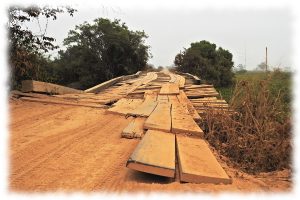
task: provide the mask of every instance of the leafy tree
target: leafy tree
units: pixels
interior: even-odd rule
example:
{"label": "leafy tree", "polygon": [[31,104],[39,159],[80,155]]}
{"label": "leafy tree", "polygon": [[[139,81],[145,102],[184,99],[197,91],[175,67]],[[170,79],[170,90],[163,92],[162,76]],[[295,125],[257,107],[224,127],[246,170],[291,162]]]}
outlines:
{"label": "leafy tree", "polygon": [[199,42],[191,43],[191,45],[188,49],[184,49],[182,53],[177,54],[175,57],[174,63],[177,68],[177,70],[194,74],[207,81],[208,82],[212,83],[217,86],[227,86],[232,84],[234,75],[232,71],[233,63],[232,59],[232,55],[229,51],[224,49],[220,47],[216,50],[216,45],[204,40]]}
{"label": "leafy tree", "polygon": [[24,23],[32,21],[34,19],[39,19],[39,17],[44,17],[48,20],[49,19],[56,20],[58,13],[68,12],[72,16],[76,10],[68,7],[54,8],[45,7],[41,8],[37,7],[22,7],[14,6],[9,8],[9,21],[8,26],[10,35],[9,36],[9,42],[10,46],[9,51],[9,60],[11,68],[11,76],[12,88],[19,88],[21,80],[34,78],[39,80],[41,68],[41,64],[45,64],[47,60],[43,55],[43,53],[58,48],[58,46],[54,44],[55,39],[46,35],[46,30],[42,33],[37,34],[33,34],[32,31],[24,27]]}
{"label": "leafy tree", "polygon": [[258,70],[262,70],[263,71],[267,69],[267,66],[265,62],[261,62],[257,67]]}
{"label": "leafy tree", "polygon": [[120,75],[131,74],[136,72],[145,68],[150,55],[148,46],[144,44],[144,40],[148,36],[142,31],[135,31],[129,30],[127,26],[119,20],[110,21],[109,19],[99,18],[94,20],[94,22],[90,24],[86,22],[80,25],[76,26],[74,30],[69,31],[68,37],[63,41],[68,50],[59,52],[59,57],[56,61],[56,65],[61,66],[60,72],[62,77],[61,82],[67,84],[74,82],[79,82],[82,88],[86,88]]}

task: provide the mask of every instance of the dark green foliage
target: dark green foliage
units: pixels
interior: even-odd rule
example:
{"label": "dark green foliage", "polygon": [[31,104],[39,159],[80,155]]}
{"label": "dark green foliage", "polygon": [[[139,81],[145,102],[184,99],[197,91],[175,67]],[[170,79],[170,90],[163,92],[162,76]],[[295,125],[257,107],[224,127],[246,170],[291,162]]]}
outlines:
{"label": "dark green foliage", "polygon": [[227,86],[232,84],[234,75],[232,71],[233,63],[232,59],[232,55],[229,51],[224,49],[220,47],[216,50],[216,45],[204,40],[203,41],[192,43],[190,48],[186,49],[181,53],[177,54],[175,58],[174,63],[179,71],[186,72],[196,75],[207,82],[215,85],[216,86]]}
{"label": "dark green foliage", "polygon": [[46,7],[42,8],[36,7],[19,7],[15,6],[9,8],[9,21],[8,25],[9,31],[9,42],[10,46],[9,51],[9,58],[11,74],[11,85],[13,89],[19,88],[21,80],[27,79],[31,79],[40,80],[45,77],[46,70],[44,65],[47,64],[47,59],[43,58],[43,53],[58,48],[58,46],[54,44],[55,39],[46,35],[45,36],[46,31],[36,34],[32,33],[32,31],[28,29],[23,26],[25,22],[27,22],[44,17],[48,20],[49,19],[56,20],[58,13],[68,12],[72,16],[76,10],[71,8],[52,8]]}
{"label": "dark green foliage", "polygon": [[144,40],[148,36],[142,31],[130,31],[127,26],[119,20],[110,21],[109,19],[97,18],[92,24],[86,23],[76,26],[75,30],[71,30],[64,42],[68,50],[59,52],[59,58],[55,61],[55,65],[60,66],[59,72],[61,79],[58,81],[63,84],[69,84],[74,82],[78,82],[81,88],[86,88],[118,76],[136,73],[137,71],[145,69],[146,63],[150,56],[149,47],[144,44]]}

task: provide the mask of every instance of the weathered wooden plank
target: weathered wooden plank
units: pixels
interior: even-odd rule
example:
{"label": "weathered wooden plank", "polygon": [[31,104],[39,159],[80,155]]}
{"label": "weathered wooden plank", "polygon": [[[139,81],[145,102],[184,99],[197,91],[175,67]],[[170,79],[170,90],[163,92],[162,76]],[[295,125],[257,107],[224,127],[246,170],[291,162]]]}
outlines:
{"label": "weathered wooden plank", "polygon": [[131,169],[135,170],[168,177],[175,177],[175,135],[171,133],[164,132],[152,130],[148,130],[145,135],[136,148],[128,160],[126,166]]}
{"label": "weathered wooden plank", "polygon": [[90,88],[84,91],[85,92],[90,92],[97,93],[109,87],[122,80],[123,76],[120,76],[102,83],[92,87],[93,88]]}
{"label": "weathered wooden plank", "polygon": [[190,99],[198,98],[207,97],[216,97],[220,95],[217,93],[205,93],[207,94],[204,93],[200,94],[202,93],[194,94],[190,94],[186,93],[187,97]]}
{"label": "weathered wooden plank", "polygon": [[173,83],[165,83],[167,84],[163,84],[159,94],[162,95],[173,95],[171,94],[175,95],[179,94],[179,88],[177,84]]}
{"label": "weathered wooden plank", "polygon": [[137,108],[143,101],[142,99],[131,99],[123,98],[119,100],[119,101],[114,104],[113,103],[113,107],[108,109],[106,112],[115,113],[123,115],[127,115],[130,112]]}
{"label": "weathered wooden plank", "polygon": [[143,135],[144,131],[143,129],[145,120],[146,120],[145,118],[141,118],[137,117],[136,119],[135,117],[123,131],[121,136],[127,138],[141,138]]}
{"label": "weathered wooden plank", "polygon": [[179,78],[179,88],[181,89],[185,88],[185,78],[183,76],[177,75]]}
{"label": "weathered wooden plank", "polygon": [[168,132],[170,132],[171,128],[171,104],[167,102],[159,102],[154,110],[145,122],[144,127],[144,129],[158,130]]}
{"label": "weathered wooden plank", "polygon": [[153,111],[157,105],[157,101],[153,101],[152,99],[145,99],[144,101],[133,110],[129,112],[128,111],[128,115],[144,117],[148,117]]}
{"label": "weathered wooden plank", "polygon": [[209,148],[208,144],[204,140],[197,138],[193,138],[187,137],[180,135],[176,135],[177,154],[178,156],[179,164],[180,180],[184,182],[201,183],[213,183],[218,184],[220,183],[229,184],[232,182],[213,154]]}
{"label": "weathered wooden plank", "polygon": [[187,97],[185,93],[182,91],[180,91],[180,93],[177,97],[182,106],[186,109],[196,122],[197,121],[201,119],[201,118],[196,110],[193,105]]}
{"label": "weathered wooden plank", "polygon": [[179,103],[175,101],[171,101],[172,105],[171,113],[172,125],[171,131],[174,133],[181,133],[190,135],[198,137],[203,137],[203,132],[201,129],[193,119],[192,117],[184,107]]}
{"label": "weathered wooden plank", "polygon": [[169,102],[169,100],[168,95],[158,95],[157,97],[157,101],[160,102]]}
{"label": "weathered wooden plank", "polygon": [[22,82],[22,92],[36,92],[52,94],[61,94],[78,93],[83,93],[83,91],[67,87],[55,84],[38,81],[30,80],[25,80],[23,81]]}
{"label": "weathered wooden plank", "polygon": [[194,94],[201,93],[216,93],[218,92],[214,89],[188,89],[190,90],[185,90],[186,93],[196,93]]}
{"label": "weathered wooden plank", "polygon": [[47,98],[51,97],[49,95],[34,93],[25,93],[15,90],[14,90],[10,92],[10,95],[18,98],[22,97],[26,97],[41,98]]}
{"label": "weathered wooden plank", "polygon": [[193,104],[196,103],[194,104],[201,103],[208,103],[223,104],[227,104],[227,103],[226,101],[221,99],[219,101],[217,98],[213,99],[201,98],[203,99],[190,99],[190,100]]}
{"label": "weathered wooden plank", "polygon": [[198,104],[194,104],[194,106],[196,109],[200,109],[202,108],[204,109],[208,107],[211,108],[227,108],[230,106],[227,104],[223,104],[207,103],[196,103]]}
{"label": "weathered wooden plank", "polygon": [[37,102],[49,104],[59,104],[63,105],[78,106],[88,107],[97,108],[105,108],[108,106],[98,104],[86,103],[80,103],[68,101],[62,100],[55,98],[56,99],[48,98],[39,98],[25,97],[21,97],[20,99],[33,102]]}
{"label": "weathered wooden plank", "polygon": [[202,84],[200,85],[196,85],[186,86],[185,88],[186,90],[190,89],[199,88],[213,88],[213,85]]}

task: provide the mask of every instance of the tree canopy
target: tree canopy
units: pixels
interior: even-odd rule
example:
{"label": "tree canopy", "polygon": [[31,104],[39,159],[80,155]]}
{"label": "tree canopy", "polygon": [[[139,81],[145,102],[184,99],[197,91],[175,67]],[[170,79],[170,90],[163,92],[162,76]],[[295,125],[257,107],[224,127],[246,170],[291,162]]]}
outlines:
{"label": "tree canopy", "polygon": [[73,16],[73,14],[76,10],[72,8],[68,7],[59,7],[55,8],[45,7],[41,8],[37,7],[22,7],[14,6],[9,8],[9,21],[8,25],[10,37],[9,38],[10,49],[9,50],[9,60],[11,68],[11,78],[12,88],[15,88],[19,86],[22,79],[26,79],[30,78],[39,79],[40,72],[40,68],[48,60],[44,58],[43,53],[56,49],[58,46],[54,44],[55,38],[46,35],[46,29],[42,32],[35,34],[30,30],[24,26],[24,23],[32,21],[41,17],[48,19],[56,20],[59,13],[67,12],[69,15]]}
{"label": "tree canopy", "polygon": [[79,87],[86,88],[120,75],[131,74],[144,69],[150,56],[149,49],[150,47],[146,45],[144,40],[148,36],[142,31],[135,31],[129,30],[125,23],[121,23],[120,20],[116,20],[112,21],[108,19],[98,18],[92,23],[86,23],[76,26],[74,30],[69,31],[68,37],[64,41],[64,45],[68,48],[64,51],[59,51],[59,57],[55,62],[56,67],[59,70],[60,76],[65,78],[61,82],[68,84],[78,82]]}
{"label": "tree canopy", "polygon": [[214,84],[216,86],[227,86],[233,83],[233,78],[234,74],[232,71],[233,66],[232,55],[229,51],[222,48],[221,47],[217,48],[216,45],[204,40],[199,42],[191,43],[191,46],[178,54],[175,57],[174,63],[178,71],[187,72],[196,75],[210,83]]}

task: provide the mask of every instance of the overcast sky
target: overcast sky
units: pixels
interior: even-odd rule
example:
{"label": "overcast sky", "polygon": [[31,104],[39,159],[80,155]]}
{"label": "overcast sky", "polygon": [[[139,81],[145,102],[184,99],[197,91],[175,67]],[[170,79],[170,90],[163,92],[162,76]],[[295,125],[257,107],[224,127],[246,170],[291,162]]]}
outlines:
{"label": "overcast sky", "polygon": [[[147,33],[149,37],[146,41],[151,47],[151,52],[153,56],[149,61],[150,64],[166,66],[172,65],[175,56],[179,51],[189,47],[191,42],[207,40],[230,51],[233,55],[235,66],[239,64],[246,64],[247,69],[255,69],[257,65],[265,60],[265,47],[268,46],[268,62],[271,66],[292,67],[291,57],[292,49],[292,17],[291,12],[288,8],[264,9],[221,9],[208,8],[202,9],[198,8],[190,9],[172,9],[162,8],[148,9],[137,7],[108,6],[104,4],[100,4],[95,3],[94,6],[78,7],[74,7],[78,9],[73,18],[65,14],[58,15],[58,20],[49,22],[47,30],[48,35],[52,36],[57,39],[57,43],[62,47],[62,41],[67,35],[68,31],[84,21],[91,22],[96,18],[103,17],[113,19],[117,18],[126,23],[131,30],[143,30]],[[36,29],[39,25],[34,21],[33,25]],[[41,25],[43,29],[43,23]]]}

